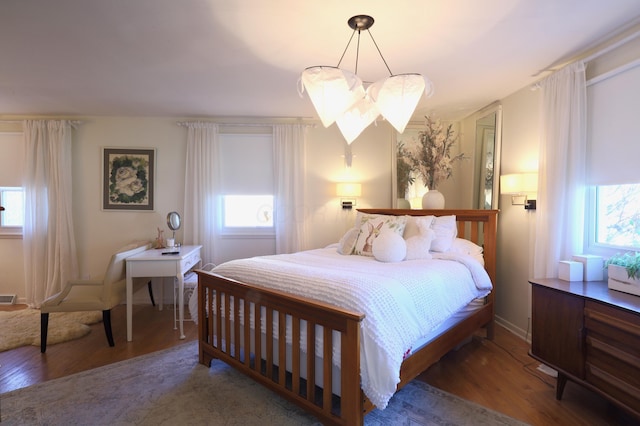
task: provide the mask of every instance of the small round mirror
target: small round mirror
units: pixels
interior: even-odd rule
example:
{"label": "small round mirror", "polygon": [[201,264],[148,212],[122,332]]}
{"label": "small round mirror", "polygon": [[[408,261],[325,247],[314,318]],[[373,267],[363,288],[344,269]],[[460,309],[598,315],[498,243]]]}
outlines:
{"label": "small round mirror", "polygon": [[181,219],[180,214],[174,211],[167,214],[167,224],[170,230],[175,231],[179,229],[181,225]]}

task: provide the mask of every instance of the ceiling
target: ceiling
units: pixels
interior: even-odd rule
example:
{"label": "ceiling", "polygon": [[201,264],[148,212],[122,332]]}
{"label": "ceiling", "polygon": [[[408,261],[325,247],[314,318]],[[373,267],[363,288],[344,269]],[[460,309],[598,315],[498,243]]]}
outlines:
{"label": "ceiling", "polygon": [[[445,119],[459,119],[534,82],[617,33],[639,23],[640,0],[365,0],[327,0],[321,1],[261,0],[0,0],[0,116],[29,115],[117,115],[190,117],[251,116],[282,117],[316,117],[309,99],[298,94],[297,85],[301,70],[312,65],[337,65],[352,32],[345,21],[355,14],[368,14],[376,19],[371,32],[393,74],[419,72],[431,79],[436,89],[433,97],[421,99],[415,117],[434,112]],[[365,81],[375,81],[389,74],[369,37],[363,33],[357,74]],[[352,43],[340,67],[354,70],[355,42]]]}

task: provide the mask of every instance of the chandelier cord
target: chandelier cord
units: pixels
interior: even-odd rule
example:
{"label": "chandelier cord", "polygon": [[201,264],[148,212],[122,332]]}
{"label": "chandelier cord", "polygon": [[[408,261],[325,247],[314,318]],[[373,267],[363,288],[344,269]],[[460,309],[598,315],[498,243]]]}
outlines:
{"label": "chandelier cord", "polygon": [[393,76],[393,74],[389,67],[376,42],[370,30],[367,30],[378,52],[386,67],[389,72],[390,75]]}
{"label": "chandelier cord", "polygon": [[345,55],[356,32],[356,30],[354,30],[347,44],[339,61],[336,67],[339,68],[342,61]]}
{"label": "chandelier cord", "polygon": [[[360,40],[360,30],[354,30],[351,35],[339,61],[337,65],[338,69],[345,55],[356,32],[358,33],[357,47],[356,54],[355,68],[354,75],[358,73],[359,50]],[[390,69],[388,65],[386,60],[382,54],[380,49],[375,40],[370,30],[371,29],[367,29],[372,41],[378,52],[382,60],[390,75],[390,77],[394,75]]]}

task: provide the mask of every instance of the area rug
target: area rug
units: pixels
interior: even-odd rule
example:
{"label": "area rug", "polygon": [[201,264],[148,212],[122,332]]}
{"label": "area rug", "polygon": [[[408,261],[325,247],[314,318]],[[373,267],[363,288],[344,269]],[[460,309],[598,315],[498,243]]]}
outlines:
{"label": "area rug", "polygon": [[[12,311],[0,311],[0,352],[22,346],[31,345],[40,346],[40,309],[23,309]],[[87,325],[96,323],[102,320],[102,313],[98,310],[88,312],[78,312],[50,313],[47,337],[47,344],[51,345],[79,338],[89,333],[92,329]]]}
{"label": "area rug", "polygon": [[[220,361],[214,360],[210,369],[198,363],[197,342],[191,342],[173,348],[6,393],[0,395],[0,420],[3,425],[200,425],[319,425],[319,420]],[[415,380],[396,394],[386,409],[370,412],[365,419],[365,425],[523,425],[518,421],[434,388]]]}

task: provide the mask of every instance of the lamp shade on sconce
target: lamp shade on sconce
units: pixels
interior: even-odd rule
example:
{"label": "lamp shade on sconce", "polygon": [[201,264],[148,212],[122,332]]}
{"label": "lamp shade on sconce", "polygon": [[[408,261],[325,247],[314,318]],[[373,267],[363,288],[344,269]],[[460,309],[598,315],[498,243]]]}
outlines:
{"label": "lamp shade on sconce", "polygon": [[500,192],[503,194],[511,194],[513,195],[518,194],[537,193],[538,185],[538,173],[519,173],[517,174],[509,174],[500,176]]}
{"label": "lamp shade on sconce", "polygon": [[350,183],[344,182],[342,183],[337,183],[336,192],[338,197],[361,197],[361,183]]}
{"label": "lamp shade on sconce", "polygon": [[500,175],[500,192],[503,194],[510,194],[512,197],[512,205],[524,205],[525,210],[536,210],[536,199],[528,199],[528,195],[533,195],[534,198],[537,193],[538,187],[538,173],[520,173],[516,174]]}
{"label": "lamp shade on sconce", "polygon": [[341,197],[341,203],[342,209],[351,210],[356,204],[356,198],[361,196],[361,183],[341,182],[336,184],[336,192],[338,197]]}

